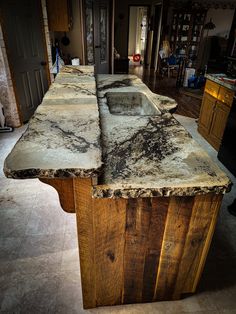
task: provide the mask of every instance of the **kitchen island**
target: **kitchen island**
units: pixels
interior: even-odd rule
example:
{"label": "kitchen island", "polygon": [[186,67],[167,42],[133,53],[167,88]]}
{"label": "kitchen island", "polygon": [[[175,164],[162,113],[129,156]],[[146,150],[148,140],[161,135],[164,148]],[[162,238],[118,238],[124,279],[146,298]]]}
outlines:
{"label": "kitchen island", "polygon": [[84,308],[91,308],[97,306],[179,299],[183,293],[191,293],[195,291],[201,275],[214,230],[223,194],[230,190],[230,182],[226,175],[212,162],[208,156],[169,112],[177,105],[173,99],[152,93],[138,78],[132,75],[97,75],[96,86],[92,67],[66,67],[62,69],[38,108],[27,130],[6,159],[4,169],[6,176],[19,179],[30,178],[38,178],[43,182],[54,187],[58,192],[62,208],[69,213],[76,213]]}

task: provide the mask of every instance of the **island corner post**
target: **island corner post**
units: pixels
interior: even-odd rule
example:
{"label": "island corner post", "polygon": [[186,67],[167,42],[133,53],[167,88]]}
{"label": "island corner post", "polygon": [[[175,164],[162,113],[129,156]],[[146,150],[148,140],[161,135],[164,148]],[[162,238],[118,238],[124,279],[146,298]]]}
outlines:
{"label": "island corner post", "polygon": [[194,293],[201,276],[214,231],[218,213],[222,200],[223,194],[210,193],[192,196],[149,197],[141,198],[103,198],[97,199],[92,197],[92,185],[97,182],[91,178],[55,178],[45,179],[39,178],[42,182],[51,185],[57,190],[62,208],[69,213],[76,213],[82,285],[83,303],[85,309],[101,306],[180,299],[182,293]]}

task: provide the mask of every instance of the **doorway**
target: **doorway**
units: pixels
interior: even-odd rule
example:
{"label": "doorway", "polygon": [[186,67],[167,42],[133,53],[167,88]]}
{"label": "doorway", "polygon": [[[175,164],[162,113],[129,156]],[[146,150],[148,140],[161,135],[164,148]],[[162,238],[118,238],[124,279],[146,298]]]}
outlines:
{"label": "doorway", "polygon": [[147,42],[148,26],[148,14],[149,6],[129,6],[129,26],[128,49],[128,56],[130,61],[128,65],[139,66],[145,63]]}
{"label": "doorway", "polygon": [[86,45],[85,46],[86,64],[91,65],[95,65],[95,73],[100,74],[105,74],[110,72],[110,50],[110,38],[111,34],[110,27],[111,23],[110,14],[111,10],[110,5],[111,1],[107,0],[84,0],[85,12],[85,41]]}
{"label": "doorway", "polygon": [[45,39],[43,31],[41,0],[9,0],[7,1],[1,1],[1,14],[3,34],[5,40],[8,59],[15,93],[20,113],[21,121],[23,123],[28,121],[34,113],[37,107],[41,102],[44,95],[48,89],[49,83],[49,73]]}

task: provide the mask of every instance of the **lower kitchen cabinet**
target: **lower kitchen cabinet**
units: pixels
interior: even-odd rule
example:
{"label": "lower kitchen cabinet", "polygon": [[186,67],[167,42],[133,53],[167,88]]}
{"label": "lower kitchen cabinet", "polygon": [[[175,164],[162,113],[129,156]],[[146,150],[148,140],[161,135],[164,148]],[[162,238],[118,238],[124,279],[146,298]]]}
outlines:
{"label": "lower kitchen cabinet", "polygon": [[[223,135],[232,103],[228,101],[228,97],[226,100],[222,97],[222,93],[221,91],[222,87],[218,88],[217,91],[212,92],[210,96],[207,86],[210,84],[208,83],[206,86],[202,102],[200,114],[198,124],[198,130],[201,135],[218,151],[220,146]],[[234,92],[228,91],[232,94]]]}
{"label": "lower kitchen cabinet", "polygon": [[217,101],[214,109],[213,110],[212,122],[211,125],[209,134],[210,138],[210,142],[214,148],[218,151],[220,146],[221,142],[224,132],[228,116],[230,111],[230,107],[218,101]]}
{"label": "lower kitchen cabinet", "polygon": [[216,103],[216,99],[210,95],[206,93],[205,93],[203,97],[202,103],[199,120],[198,123],[198,129],[199,133],[203,135],[204,137],[208,137],[210,129],[213,116],[214,110]]}

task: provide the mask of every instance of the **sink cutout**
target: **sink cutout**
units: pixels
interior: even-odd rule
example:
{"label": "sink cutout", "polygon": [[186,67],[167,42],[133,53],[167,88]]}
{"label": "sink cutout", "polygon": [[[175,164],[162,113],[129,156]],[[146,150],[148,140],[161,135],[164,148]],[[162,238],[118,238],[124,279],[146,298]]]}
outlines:
{"label": "sink cutout", "polygon": [[106,94],[107,102],[109,109],[110,113],[116,115],[131,115],[129,116],[136,115],[160,115],[160,112],[154,105],[147,97],[146,95],[140,92],[109,92],[107,93]]}

